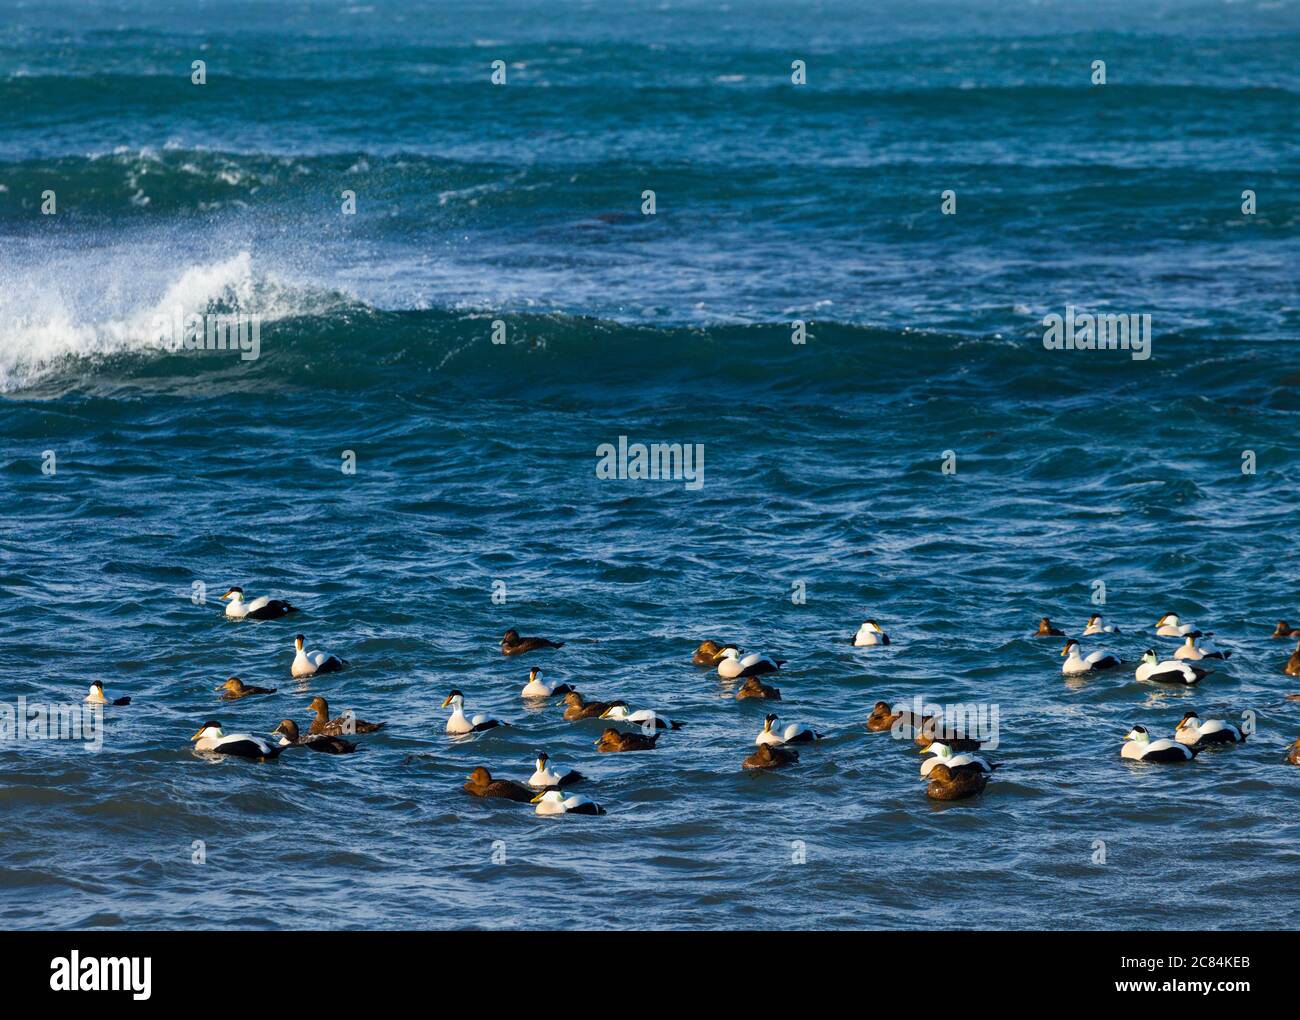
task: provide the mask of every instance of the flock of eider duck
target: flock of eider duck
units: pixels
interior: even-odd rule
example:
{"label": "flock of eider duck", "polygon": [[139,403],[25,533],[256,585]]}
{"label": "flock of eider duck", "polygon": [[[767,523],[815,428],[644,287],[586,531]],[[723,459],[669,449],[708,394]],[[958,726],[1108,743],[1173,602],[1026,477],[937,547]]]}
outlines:
{"label": "flock of eider duck", "polygon": [[[919,771],[929,798],[946,802],[981,794],[997,766],[982,755],[978,736],[947,730],[944,718],[921,716],[878,700],[865,723],[866,730],[912,740],[924,755]],[[245,732],[227,733],[217,719],[204,722],[190,740],[200,755],[270,761],[289,748],[339,755],[357,752],[358,744],[349,737],[379,731],[385,724],[359,720],[351,710],[332,718],[327,700],[317,695],[308,706],[314,714],[304,733],[293,719],[282,719],[267,737]],[[541,679],[542,669],[533,665],[520,695],[527,700],[558,699],[566,722],[596,721],[627,724],[633,729],[606,726],[594,746],[603,754],[655,751],[661,738],[684,725],[650,708],[631,709],[625,701],[589,701],[570,684]],[[474,768],[463,788],[469,795],[534,804],[537,815],[604,814],[602,806],[568,788],[585,781],[579,771],[554,766],[545,752],[537,752],[535,770],[525,782],[496,778],[484,766]],[[1191,710],[1175,726],[1170,737],[1154,737],[1144,726],[1136,725],[1124,736],[1120,757],[1147,763],[1187,762],[1205,750],[1245,742],[1251,731],[1222,720],[1202,720]],[[1213,671],[1209,663],[1226,661],[1233,652],[1208,648],[1202,641],[1213,636],[1167,613],[1154,626],[1155,637],[1181,641],[1169,658],[1148,647],[1134,671],[1138,682],[1195,686]],[[693,654],[694,665],[716,670],[719,679],[734,682],[736,700],[781,701],[780,689],[759,678],[778,674],[785,661],[760,653],[747,653],[735,645],[706,639]],[[769,711],[742,768],[755,770],[784,768],[799,762],[799,751],[790,745],[814,746],[823,735],[800,723],[782,723],[779,714]],[[1068,638],[1061,651],[1062,673],[1071,676],[1121,669],[1132,664],[1100,648],[1086,653],[1079,639]],[[510,724],[484,714],[467,714],[464,693],[453,688],[441,705],[450,710],[445,729],[453,739],[469,738]],[[222,597],[231,620],[275,620],[298,611],[287,601],[262,597],[245,602],[242,588],[232,587]],[[348,669],[349,661],[325,651],[307,651],[303,634],[296,635],[290,675],[299,681]],[[563,647],[564,642],[521,636],[511,628],[500,641],[501,654],[508,657]],[[233,676],[216,689],[225,702],[276,693],[276,689],[249,685]],[[874,620],[865,621],[851,640],[855,647],[890,646],[890,638]],[[1090,642],[1118,637],[1122,633],[1094,613],[1079,634]],[[97,679],[84,700],[95,705],[129,706],[129,696],[110,701]],[[1068,636],[1044,617],[1033,637],[1061,638]],[[1300,630],[1280,620],[1271,636],[1275,639],[1300,639]],[[1300,643],[1282,669],[1287,675],[1300,677]],[[1300,766],[1299,738],[1290,746],[1285,762]]]}

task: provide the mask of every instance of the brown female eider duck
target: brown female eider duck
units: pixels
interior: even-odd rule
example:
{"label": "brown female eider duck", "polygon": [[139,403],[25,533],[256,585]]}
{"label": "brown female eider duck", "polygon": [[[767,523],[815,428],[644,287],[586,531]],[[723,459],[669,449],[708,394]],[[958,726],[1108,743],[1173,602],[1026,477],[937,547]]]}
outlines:
{"label": "brown female eider duck", "polygon": [[600,752],[611,753],[641,751],[655,750],[660,733],[647,736],[639,733],[623,732],[613,728],[609,728],[604,731],[595,745]]}
{"label": "brown female eider duck", "polygon": [[1291,676],[1300,676],[1300,642],[1298,642],[1295,650],[1289,658],[1284,668],[1284,673]]}
{"label": "brown female eider duck", "polygon": [[587,702],[577,690],[571,690],[564,698],[566,708],[563,715],[564,720],[575,721],[591,718],[599,718],[607,711],[616,706],[625,704],[621,701],[605,702]]}
{"label": "brown female eider duck", "polygon": [[750,755],[744,759],[743,768],[748,769],[767,769],[778,768],[797,763],[799,759],[799,752],[767,744],[762,744]]}
{"label": "brown female eider duck", "polygon": [[1275,639],[1282,638],[1300,638],[1300,628],[1294,628],[1289,625],[1286,620],[1278,620],[1276,628],[1271,637]]}
{"label": "brown female eider duck", "polygon": [[981,769],[953,771],[946,765],[940,764],[935,766],[929,771],[926,795],[931,799],[946,801],[958,800],[974,796],[982,792],[988,783],[988,775]]}
{"label": "brown female eider duck", "polygon": [[1034,636],[1039,637],[1050,636],[1054,637],[1065,636],[1064,632],[1052,626],[1048,617],[1042,617],[1037,631]]}
{"label": "brown female eider duck", "polygon": [[334,735],[318,734],[301,737],[295,721],[286,719],[281,721],[272,733],[281,735],[281,746],[298,747],[305,747],[313,751],[332,754],[346,754],[355,752],[358,748],[355,743]]}
{"label": "brown female eider duck", "polygon": [[87,696],[84,700],[88,704],[123,706],[128,705],[132,702],[130,697],[123,697],[110,701],[104,693],[102,681],[96,679],[90,683]]}
{"label": "brown female eider duck", "polygon": [[222,700],[236,700],[248,696],[262,694],[272,694],[276,693],[275,689],[246,685],[237,677],[231,677],[215,690],[223,691]]}
{"label": "brown female eider duck", "polygon": [[692,662],[698,666],[715,666],[725,646],[712,640],[704,640],[693,653]]}
{"label": "brown female eider duck", "polygon": [[565,642],[554,642],[544,638],[536,637],[521,637],[516,630],[511,629],[506,631],[501,641],[501,650],[503,655],[508,656],[516,655],[543,648],[561,648]]}
{"label": "brown female eider duck", "polygon": [[1290,747],[1286,759],[1287,763],[1293,765],[1300,765],[1300,739],[1297,739]]}
{"label": "brown female eider duck", "polygon": [[511,780],[494,780],[487,768],[480,766],[473,769],[463,787],[465,791],[474,796],[488,798],[502,798],[521,803],[527,803],[533,801],[534,793],[531,789]]}
{"label": "brown female eider duck", "polygon": [[735,698],[739,700],[754,699],[781,700],[781,694],[779,689],[762,683],[754,676],[748,676],[744,683],[736,693]]}
{"label": "brown female eider duck", "polygon": [[309,708],[316,713],[308,732],[313,735],[324,734],[332,735],[368,733],[379,731],[386,724],[382,722],[374,723],[355,718],[350,711],[341,716],[331,720],[329,716],[329,707],[325,698],[317,696],[312,699]]}

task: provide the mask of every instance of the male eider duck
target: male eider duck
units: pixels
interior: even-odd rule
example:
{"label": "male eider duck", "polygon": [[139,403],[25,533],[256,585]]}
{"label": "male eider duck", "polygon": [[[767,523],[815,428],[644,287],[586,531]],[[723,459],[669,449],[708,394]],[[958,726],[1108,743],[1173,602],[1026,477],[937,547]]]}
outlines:
{"label": "male eider duck", "polygon": [[616,702],[600,714],[600,718],[615,721],[627,722],[644,728],[667,729],[678,730],[682,728],[683,723],[671,719],[651,709],[642,709],[634,711],[630,711],[624,702]]}
{"label": "male eider duck", "polygon": [[305,747],[316,752],[332,754],[349,754],[357,751],[357,744],[338,736],[319,734],[301,737],[297,725],[293,720],[281,720],[272,734],[281,736],[280,745],[290,747]]}
{"label": "male eider duck", "polygon": [[1148,649],[1143,655],[1135,674],[1137,680],[1170,683],[1195,684],[1205,677],[1211,671],[1177,660],[1160,660],[1153,649]]}
{"label": "male eider duck", "polygon": [[778,688],[764,684],[755,677],[750,675],[737,691],[735,695],[736,700],[754,699],[781,700],[781,693]]}
{"label": "male eider duck", "polygon": [[494,780],[487,768],[480,766],[473,769],[463,787],[464,790],[474,796],[488,798],[502,798],[521,803],[532,802],[535,792],[521,784],[511,780]]}
{"label": "male eider duck", "polygon": [[1113,626],[1103,624],[1101,614],[1094,614],[1089,617],[1082,634],[1084,636],[1092,636],[1105,633],[1120,634],[1119,629]]}
{"label": "male eider duck", "polygon": [[245,603],[242,587],[232,587],[220,598],[228,603],[225,608],[225,614],[228,618],[239,619],[269,620],[279,618],[298,610],[286,601],[262,596]]}
{"label": "male eider duck", "polygon": [[1298,642],[1296,648],[1288,660],[1284,668],[1284,673],[1291,676],[1300,676],[1300,642]]}
{"label": "male eider duck", "polygon": [[566,707],[562,717],[568,721],[576,721],[591,718],[599,718],[611,708],[625,703],[620,701],[606,702],[587,702],[577,690],[571,690],[564,697]]}
{"label": "male eider duck", "polygon": [[888,636],[874,620],[867,620],[860,626],[853,640],[854,647],[864,647],[882,645],[890,645],[890,640]]}
{"label": "male eider duck", "polygon": [[1286,759],[1287,763],[1293,765],[1300,765],[1300,739],[1297,739],[1290,747]]}
{"label": "male eider duck", "polygon": [[939,765],[946,765],[953,775],[963,771],[981,771],[989,774],[996,766],[992,765],[982,756],[968,752],[956,753],[952,747],[944,742],[934,741],[926,749],[926,754],[932,755],[921,762],[920,775],[925,778]]}
{"label": "male eider duck", "polygon": [[489,730],[506,724],[492,717],[484,715],[476,715],[471,719],[466,717],[463,710],[463,694],[458,690],[452,690],[440,707],[445,708],[449,706],[453,709],[446,726],[446,733],[454,735],[461,735]]}
{"label": "male eider duck", "polygon": [[660,734],[646,735],[640,733],[622,732],[614,728],[607,728],[595,745],[600,752],[607,753],[646,751],[655,749]]}
{"label": "male eider duck", "polygon": [[1203,636],[1202,632],[1194,630],[1186,634],[1184,644],[1175,651],[1174,658],[1178,660],[1199,661],[1203,659],[1216,659],[1225,660],[1231,655],[1231,651],[1206,651],[1197,645],[1197,639]]}
{"label": "male eider duck", "polygon": [[84,700],[88,704],[123,706],[131,704],[131,697],[123,697],[110,701],[104,693],[102,680],[95,680],[90,683],[87,696]]}
{"label": "male eider duck", "polygon": [[1300,628],[1294,628],[1289,625],[1286,620],[1279,620],[1275,629],[1271,637],[1275,639],[1284,638],[1300,638]]}
{"label": "male eider duck", "polygon": [[282,748],[273,744],[261,737],[246,733],[225,734],[219,721],[211,720],[204,723],[191,738],[196,751],[245,758],[258,761],[274,760],[281,753]]}
{"label": "male eider duck", "polygon": [[237,700],[247,696],[276,693],[275,689],[246,685],[237,677],[231,677],[215,690],[223,691],[222,700]]}
{"label": "male eider duck", "polygon": [[1117,667],[1122,664],[1119,658],[1101,651],[1096,651],[1083,658],[1080,654],[1079,641],[1071,639],[1067,642],[1060,655],[1068,660],[1061,666],[1064,674],[1075,674],[1108,669]]}
{"label": "male eider duck", "polygon": [[927,753],[930,747],[937,743],[943,744],[955,752],[970,752],[979,751],[983,745],[983,741],[977,738],[967,737],[953,729],[948,729],[940,719],[929,720],[917,733],[914,742],[923,753]]}
{"label": "male eider duck", "polygon": [[351,710],[336,718],[330,719],[329,707],[325,698],[317,696],[311,700],[309,707],[315,714],[309,729],[309,734],[348,735],[376,732],[384,727],[384,722],[374,723],[356,718]]}
{"label": "male eider duck", "polygon": [[732,679],[749,677],[777,671],[787,660],[778,660],[760,653],[744,654],[733,646],[723,650],[718,660],[718,675],[724,679]]}
{"label": "male eider duck", "polygon": [[1125,736],[1121,754],[1123,758],[1158,763],[1182,762],[1192,759],[1196,753],[1194,749],[1176,741],[1168,739],[1151,740],[1145,727],[1136,726]]}
{"label": "male eider duck", "polygon": [[541,672],[540,668],[535,666],[530,669],[528,682],[522,690],[521,695],[525,698],[545,698],[557,695],[566,695],[575,690],[571,685],[554,682],[548,683],[537,679]]}
{"label": "male eider duck", "polygon": [[799,759],[799,755],[797,751],[790,750],[764,743],[758,746],[757,750],[743,760],[743,769],[773,769],[797,763]]}
{"label": "male eider duck", "polygon": [[549,790],[530,798],[536,805],[535,813],[539,815],[557,815],[570,813],[584,815],[605,815],[605,810],[598,804],[581,795],[572,795],[566,796],[558,790]]}
{"label": "male eider duck", "polygon": [[937,764],[929,772],[926,794],[929,799],[948,801],[968,798],[983,792],[988,782],[988,774],[979,769],[954,771],[944,764]]}
{"label": "male eider duck", "polygon": [[693,653],[692,663],[698,666],[715,666],[723,650],[727,646],[712,640],[704,640]]}
{"label": "male eider duck", "polygon": [[1065,636],[1063,631],[1053,626],[1048,617],[1043,617],[1040,621],[1039,628],[1034,636],[1039,637],[1050,636],[1054,637]]}
{"label": "male eider duck", "polygon": [[1196,712],[1187,712],[1176,728],[1174,738],[1178,742],[1198,749],[1212,745],[1245,742],[1246,736],[1239,728],[1222,720],[1209,720],[1202,722]]}
{"label": "male eider duck", "polygon": [[770,713],[765,718],[763,730],[755,737],[755,745],[780,745],[794,743],[810,743],[821,739],[821,735],[809,728],[797,723],[791,723],[778,730],[773,727],[778,717],[775,713]]}
{"label": "male eider duck", "polygon": [[345,660],[328,653],[318,651],[304,652],[304,636],[300,634],[295,637],[296,654],[291,667],[291,676],[299,678],[342,671],[347,664]]}
{"label": "male eider duck", "polygon": [[1174,637],[1181,637],[1196,629],[1194,625],[1181,623],[1178,615],[1170,613],[1163,616],[1157,621],[1156,632],[1157,636]]}
{"label": "male eider duck", "polygon": [[555,769],[550,766],[548,755],[541,751],[536,758],[536,770],[528,781],[528,786],[540,789],[562,788],[584,781],[584,777],[576,770],[568,769]]}
{"label": "male eider duck", "polygon": [[501,650],[503,655],[508,656],[516,655],[543,648],[561,648],[565,642],[554,642],[544,638],[536,637],[521,637],[515,629],[509,629],[503,636],[501,643]]}

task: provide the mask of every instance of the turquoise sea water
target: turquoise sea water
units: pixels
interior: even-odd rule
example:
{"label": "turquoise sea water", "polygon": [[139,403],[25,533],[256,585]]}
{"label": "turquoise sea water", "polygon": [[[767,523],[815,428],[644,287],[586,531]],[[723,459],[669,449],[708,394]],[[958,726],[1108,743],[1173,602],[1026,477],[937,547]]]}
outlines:
{"label": "turquoise sea water", "polygon": [[[9,927],[1293,927],[1299,772],[1280,763],[1300,724],[1274,621],[1300,622],[1294,549],[1300,408],[1300,11],[1295,3],[1095,3],[161,4],[0,4],[0,474],[0,701],[76,702],[93,678],[134,704],[108,710],[101,752],[70,741],[0,743],[0,922]],[[980,799],[947,806],[926,801],[915,748],[861,728],[875,700],[997,706],[1001,770]],[[1234,657],[1194,691],[1160,689],[1123,672],[1066,682],[1056,641],[1029,638],[1043,614],[1074,635],[1096,610],[1124,632],[1098,646],[1136,660],[1165,611],[1200,624]],[[316,696],[388,725],[352,757],[296,754],[266,765],[198,760],[186,741],[205,718],[264,734]],[[741,771],[766,712],[688,661],[699,640],[718,636],[783,657],[781,715],[829,735],[782,774]],[[597,755],[598,723],[573,724],[518,697],[532,663],[591,697],[662,709],[687,724],[648,755]],[[587,775],[605,818],[538,819],[526,805],[472,800],[458,789],[473,765],[525,780],[536,749]],[[1246,745],[1165,769],[1120,760],[1121,736],[1137,723],[1165,735],[1188,709],[1210,718],[1255,711],[1259,731]],[[1042,317],[1067,309],[1152,315],[1152,354],[1044,350]],[[703,444],[705,484],[597,479],[597,448],[619,440]],[[261,315],[260,356],[159,350],[154,320],[176,311]],[[288,621],[228,623],[213,597],[233,583],[301,606]],[[512,728],[453,743],[439,706],[452,687]],[[353,668],[300,685],[288,676],[297,631]],[[566,641],[563,650],[504,660],[496,644],[507,627]],[[278,694],[223,704],[212,689],[235,673]],[[855,650],[848,640],[867,616],[891,632],[891,648]],[[791,85],[791,61],[806,61],[808,85]]]}

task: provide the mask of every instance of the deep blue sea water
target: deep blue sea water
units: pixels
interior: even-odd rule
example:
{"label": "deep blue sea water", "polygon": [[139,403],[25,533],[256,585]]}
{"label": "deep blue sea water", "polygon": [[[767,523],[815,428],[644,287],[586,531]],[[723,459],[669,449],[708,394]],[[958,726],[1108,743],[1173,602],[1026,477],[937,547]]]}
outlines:
{"label": "deep blue sea water", "polygon": [[[93,678],[134,704],[108,710],[102,751],[68,741],[0,743],[0,923],[7,927],[875,927],[1122,928],[1294,927],[1300,771],[1281,763],[1300,726],[1275,620],[1300,622],[1295,551],[1300,395],[1300,4],[1285,2],[866,2],[86,3],[0,2],[0,701],[75,703]],[[873,702],[996,705],[1001,769],[981,798],[947,806],[926,800],[915,747],[862,729]],[[1180,612],[1235,655],[1197,689],[1161,689],[1121,672],[1067,682],[1056,641],[1029,638],[1043,614],[1074,635],[1095,610],[1125,632],[1097,646],[1137,659],[1162,612]],[[205,718],[263,734],[318,695],[388,726],[350,758],[288,753],[273,765],[196,758],[186,741]],[[781,715],[829,734],[783,773],[742,772],[765,713],[688,660],[700,639],[718,636],[784,657]],[[659,708],[687,724],[646,755],[597,755],[598,723],[571,724],[518,696],[532,662],[591,697]],[[526,805],[470,799],[459,788],[473,765],[525,780],[535,749],[586,774],[606,817],[538,819]],[[1167,768],[1120,760],[1121,736],[1137,723],[1166,735],[1189,708],[1208,718],[1256,712],[1258,731],[1247,745]],[[1067,308],[1152,316],[1152,353],[1044,350],[1042,317]],[[704,444],[704,485],[596,478],[597,447],[628,441]],[[261,356],[161,350],[154,318],[175,312],[261,315]],[[235,583],[303,607],[286,621],[228,623],[213,597]],[[467,742],[448,739],[439,706],[450,689],[514,726]],[[353,667],[300,685],[288,676],[296,631]],[[504,660],[496,644],[507,626],[566,641],[563,650]],[[232,673],[279,693],[226,705],[212,689]],[[848,639],[867,616],[892,633],[889,649],[854,649]]]}

